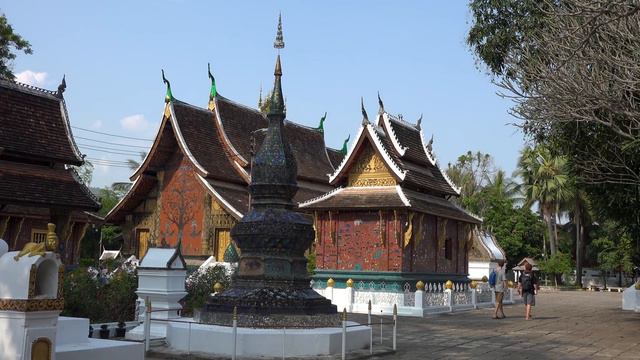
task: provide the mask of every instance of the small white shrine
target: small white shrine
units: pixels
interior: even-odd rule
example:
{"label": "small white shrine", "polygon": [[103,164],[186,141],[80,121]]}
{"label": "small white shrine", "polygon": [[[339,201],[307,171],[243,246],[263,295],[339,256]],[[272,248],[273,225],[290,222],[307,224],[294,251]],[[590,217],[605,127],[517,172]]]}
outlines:
{"label": "small white shrine", "polygon": [[2,252],[0,258],[0,314],[0,352],[5,359],[55,359],[56,330],[59,313],[63,310],[64,304],[62,296],[62,276],[64,268],[57,254],[44,251],[44,243],[30,246],[31,252],[26,248],[21,252],[7,252],[8,248],[7,243],[0,239]]}
{"label": "small white shrine", "polygon": [[57,238],[54,225],[50,223],[46,243],[27,243],[21,251],[9,252],[7,243],[0,238],[0,335],[0,359],[24,360],[76,360],[89,359],[96,360],[123,359],[140,360],[144,359],[144,344],[88,338],[89,320],[81,318],[59,317],[60,312],[64,309],[63,282],[64,266],[60,260],[59,255],[46,249],[57,249]]}
{"label": "small white shrine", "polygon": [[[175,248],[149,248],[137,269],[138,275],[138,288],[136,292],[138,296],[138,312],[142,321],[145,310],[145,300],[148,299],[152,303],[151,324],[151,338],[166,338],[167,320],[180,318],[179,311],[183,308],[178,302],[188,294],[185,290],[186,270],[186,263],[180,251],[180,245]],[[127,333],[125,338],[133,340],[144,340],[144,326],[140,325]]]}
{"label": "small white shrine", "polygon": [[623,291],[622,306],[622,310],[630,310],[640,312],[640,282],[639,282],[632,285]]}
{"label": "small white shrine", "polygon": [[499,245],[494,235],[487,231],[483,230],[475,230],[473,234],[473,241],[471,249],[469,251],[468,277],[472,280],[482,280],[485,276],[488,278],[491,272],[497,265],[497,261],[500,260],[506,261],[506,256],[504,251]]}

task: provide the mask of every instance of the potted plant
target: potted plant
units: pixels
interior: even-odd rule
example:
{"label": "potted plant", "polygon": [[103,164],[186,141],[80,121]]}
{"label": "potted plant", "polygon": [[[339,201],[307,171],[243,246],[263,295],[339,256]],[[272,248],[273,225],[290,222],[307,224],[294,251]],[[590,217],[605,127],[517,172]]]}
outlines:
{"label": "potted plant", "polygon": [[108,324],[102,324],[100,327],[99,334],[101,339],[108,339],[109,337],[110,331],[108,327]]}
{"label": "potted plant", "polygon": [[126,329],[125,325],[126,325],[124,321],[119,321],[117,325],[118,325],[116,329],[115,330],[115,336],[118,337],[124,337],[125,335]]}

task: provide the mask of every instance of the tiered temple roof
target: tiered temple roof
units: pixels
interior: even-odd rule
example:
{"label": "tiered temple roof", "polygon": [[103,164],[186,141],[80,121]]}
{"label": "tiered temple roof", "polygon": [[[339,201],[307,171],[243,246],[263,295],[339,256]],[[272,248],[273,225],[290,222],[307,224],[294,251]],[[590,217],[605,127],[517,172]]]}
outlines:
{"label": "tiered temple roof", "polygon": [[69,165],[81,165],[84,161],[73,139],[68,118],[66,107],[62,94],[66,86],[64,79],[57,92],[46,90],[0,78],[0,204],[9,204],[42,207],[57,207],[78,210],[97,210],[100,206],[99,202],[79,180],[74,170]]}
{"label": "tiered temple roof", "polygon": [[[211,99],[207,110],[172,98],[167,102],[165,113],[151,150],[140,166],[131,177],[134,184],[128,193],[107,216],[108,221],[118,223],[141,202],[156,183],[155,173],[163,167],[167,160],[178,148],[190,160],[197,172],[197,178],[212,196],[232,215],[239,220],[249,209],[249,193],[247,187],[249,181],[252,152],[256,150],[264,139],[264,131],[268,124],[266,117],[260,111],[237,103],[219,94]],[[325,147],[323,131],[286,121],[284,130],[287,137],[291,142],[291,147],[297,162],[299,190],[294,200],[300,202],[320,195],[332,189],[328,182],[328,175],[336,169],[334,164],[342,160],[342,152]]]}
{"label": "tiered temple roof", "polygon": [[301,208],[312,210],[355,209],[411,208],[418,211],[472,223],[480,223],[481,219],[467,212],[447,199],[452,196],[459,196],[459,190],[439,167],[430,149],[431,144],[425,144],[421,127],[404,121],[386,112],[381,105],[375,125],[369,122],[363,109],[365,118],[349,151],[330,178],[330,184],[339,188],[320,197],[299,204]]}

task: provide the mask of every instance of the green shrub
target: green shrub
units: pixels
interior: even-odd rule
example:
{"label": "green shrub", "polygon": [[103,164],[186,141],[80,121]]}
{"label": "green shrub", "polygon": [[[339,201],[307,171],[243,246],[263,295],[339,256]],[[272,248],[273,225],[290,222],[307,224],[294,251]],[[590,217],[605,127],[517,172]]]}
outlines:
{"label": "green shrub", "polygon": [[197,271],[193,273],[187,278],[186,285],[187,296],[184,298],[183,315],[188,315],[193,314],[193,310],[201,308],[205,303],[210,294],[213,292],[213,287],[216,282],[220,282],[226,290],[230,284],[230,277],[223,266],[216,265],[216,266],[207,268],[205,271],[199,272]]}
{"label": "green shrub", "polygon": [[137,277],[135,273],[129,273],[121,271],[104,284],[85,268],[78,268],[66,274],[63,285],[65,302],[64,309],[61,314],[65,316],[89,318],[91,323],[122,321],[134,320],[137,283]]}

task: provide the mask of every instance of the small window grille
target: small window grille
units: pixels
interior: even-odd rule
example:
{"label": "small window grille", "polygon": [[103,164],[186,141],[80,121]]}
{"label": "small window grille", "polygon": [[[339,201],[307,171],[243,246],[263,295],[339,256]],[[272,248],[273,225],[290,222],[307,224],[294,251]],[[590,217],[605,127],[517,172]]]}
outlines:
{"label": "small window grille", "polygon": [[31,242],[37,243],[41,243],[46,241],[47,237],[47,230],[32,229],[31,240]]}

